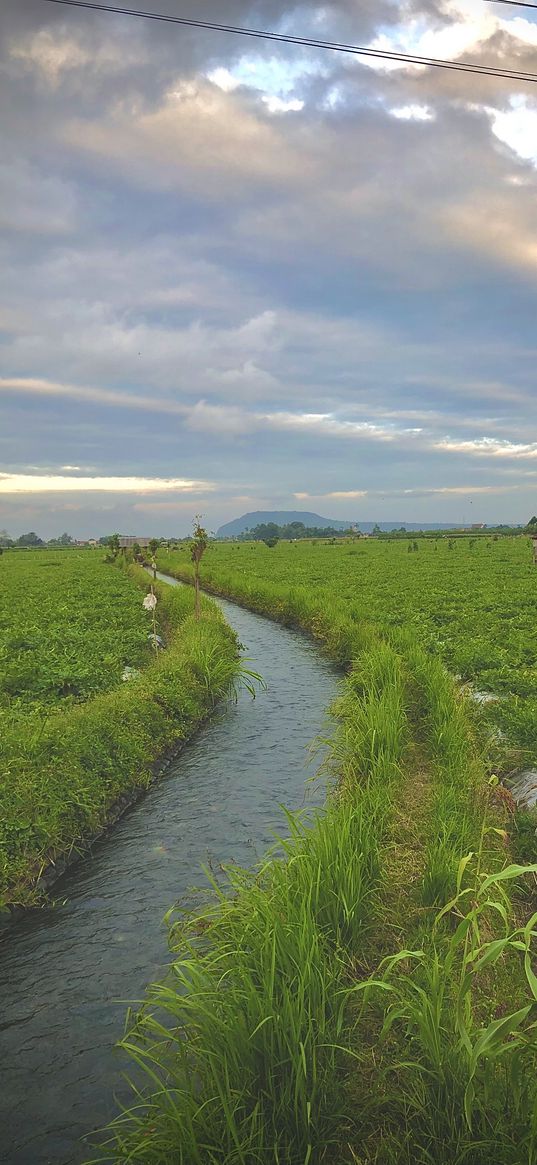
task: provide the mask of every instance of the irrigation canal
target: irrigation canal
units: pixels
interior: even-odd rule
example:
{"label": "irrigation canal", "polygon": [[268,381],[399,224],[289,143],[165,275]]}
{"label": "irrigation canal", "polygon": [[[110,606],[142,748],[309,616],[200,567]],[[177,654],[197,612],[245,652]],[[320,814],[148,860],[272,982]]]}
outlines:
{"label": "irrigation canal", "polygon": [[220,601],[223,612],[245,646],[250,665],[264,676],[268,688],[254,700],[245,692],[215,715],[183,750],[162,778],[93,848],[91,856],[74,865],[52,889],[57,904],[21,918],[6,933],[0,949],[0,1160],[8,1165],[76,1165],[93,1156],[92,1143],[83,1140],[117,1113],[114,1096],[124,1101],[129,1095],[121,1073],[129,1065],[113,1045],[122,1035],[127,1004],[141,1000],[148,982],[160,977],[169,958],[162,916],[174,902],[188,898],[191,887],[204,884],[200,866],[232,861],[252,865],[273,840],[273,830],[282,824],[282,803],[291,808],[322,802],[325,793],[319,782],[305,784],[314,769],[306,764],[308,746],[324,726],[325,712],[336,691],[338,673],[308,639],[228,602]]}

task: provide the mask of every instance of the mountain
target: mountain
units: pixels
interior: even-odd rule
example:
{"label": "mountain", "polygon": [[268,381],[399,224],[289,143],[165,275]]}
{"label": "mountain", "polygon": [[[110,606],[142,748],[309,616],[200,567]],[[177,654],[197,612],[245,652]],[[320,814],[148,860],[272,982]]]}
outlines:
{"label": "mountain", "polygon": [[[351,519],[345,521],[326,518],[314,513],[301,511],[258,511],[245,514],[221,526],[216,533],[216,538],[226,538],[235,537],[263,523],[273,522],[280,526],[287,525],[294,521],[303,522],[306,527],[331,528],[338,530],[346,530],[353,523]],[[410,532],[420,530],[453,529],[456,523],[420,523],[400,521],[378,522],[378,526],[383,531],[397,530],[403,527]],[[367,533],[371,532],[377,523],[356,519],[355,523],[362,532]]]}
{"label": "mountain", "polygon": [[216,533],[216,538],[224,538],[236,536],[263,523],[273,522],[280,526],[289,524],[294,521],[303,522],[306,527],[329,527],[340,530],[347,529],[351,522],[325,518],[314,513],[299,511],[257,511],[245,514],[238,518],[221,526]]}

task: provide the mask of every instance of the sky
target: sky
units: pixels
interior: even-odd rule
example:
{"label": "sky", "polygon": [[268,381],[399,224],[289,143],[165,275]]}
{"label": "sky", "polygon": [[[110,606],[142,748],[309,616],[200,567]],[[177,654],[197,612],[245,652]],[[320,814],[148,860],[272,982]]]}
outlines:
{"label": "sky", "polygon": [[[182,536],[199,513],[210,530],[248,510],[305,509],[331,518],[407,522],[525,522],[537,509],[537,432],[534,376],[537,352],[537,84],[407,65],[61,6],[42,0],[3,0],[0,15],[0,526],[14,536],[31,529],[47,539],[66,530],[81,539],[113,532]],[[291,0],[144,0],[144,10],[537,73],[537,12],[479,0],[343,0],[296,4]]]}

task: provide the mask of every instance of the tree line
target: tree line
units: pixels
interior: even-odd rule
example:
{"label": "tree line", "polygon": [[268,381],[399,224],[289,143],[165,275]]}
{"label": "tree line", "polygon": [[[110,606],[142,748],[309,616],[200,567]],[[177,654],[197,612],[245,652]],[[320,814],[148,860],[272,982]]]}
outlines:
{"label": "tree line", "polygon": [[348,537],[353,532],[350,528],[343,530],[330,527],[306,527],[303,522],[295,521],[281,526],[274,522],[262,523],[251,529],[245,531],[239,535],[239,541],[260,541],[269,542],[273,540],[296,540],[308,538]]}

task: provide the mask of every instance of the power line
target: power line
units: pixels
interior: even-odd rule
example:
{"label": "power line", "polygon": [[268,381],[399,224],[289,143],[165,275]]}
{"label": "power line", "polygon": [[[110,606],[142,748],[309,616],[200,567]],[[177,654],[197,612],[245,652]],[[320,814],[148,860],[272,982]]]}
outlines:
{"label": "power line", "polygon": [[529,72],[505,69],[459,61],[451,61],[360,46],[297,36],[198,20],[192,18],[171,16],[121,7],[94,3],[89,0],[45,0],[48,2],[83,9],[110,13],[163,22],[180,26],[220,32],[272,42],[290,44],[364,57],[404,62],[403,63],[496,77],[532,83],[537,83],[537,74]]}
{"label": "power line", "polygon": [[529,0],[488,0],[488,2],[496,3],[500,3],[507,4],[511,6],[522,7],[533,9],[537,9],[537,4],[529,2]]}

